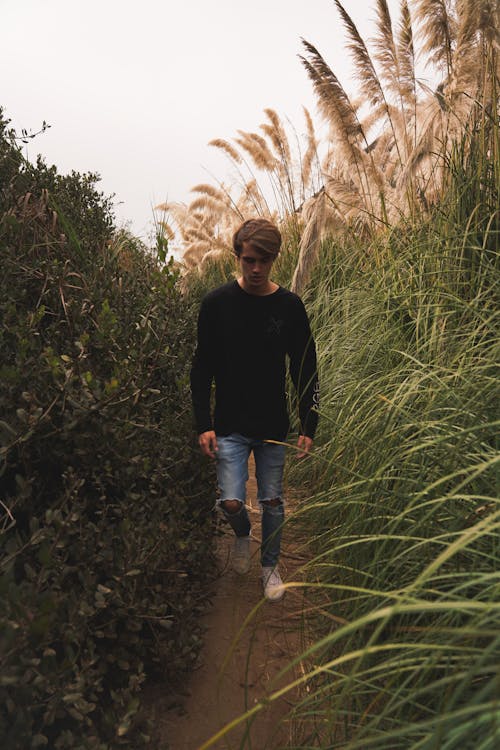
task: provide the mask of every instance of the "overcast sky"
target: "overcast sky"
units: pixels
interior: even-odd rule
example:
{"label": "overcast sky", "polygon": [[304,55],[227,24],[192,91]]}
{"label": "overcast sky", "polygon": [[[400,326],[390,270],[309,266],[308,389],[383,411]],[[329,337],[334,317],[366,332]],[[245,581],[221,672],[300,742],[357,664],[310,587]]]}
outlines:
{"label": "overcast sky", "polygon": [[[188,190],[199,182],[212,182],[209,172],[223,180],[229,166],[221,153],[206,144],[213,138],[231,139],[238,129],[253,131],[265,120],[264,109],[270,107],[292,121],[298,133],[304,132],[303,105],[317,118],[314,93],[299,58],[302,37],[316,46],[348,90],[355,90],[344,46],[345,38],[333,0],[177,0],[0,0],[0,105],[17,129],[38,130],[44,119],[52,128],[29,143],[27,154],[31,159],[40,153],[63,173],[73,170],[99,172],[103,192],[116,194],[116,213],[119,223],[128,222],[132,231],[147,240],[151,232],[153,206],[165,200],[189,202],[194,196]],[[343,3],[365,40],[372,34],[375,0],[347,0]],[[395,21],[398,0],[388,2]]]}

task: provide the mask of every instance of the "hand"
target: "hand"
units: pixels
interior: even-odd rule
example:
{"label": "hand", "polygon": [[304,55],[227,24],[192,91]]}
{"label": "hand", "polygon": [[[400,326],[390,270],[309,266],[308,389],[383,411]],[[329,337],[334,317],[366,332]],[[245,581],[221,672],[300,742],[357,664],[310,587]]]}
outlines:
{"label": "hand", "polygon": [[199,445],[203,454],[213,459],[217,458],[216,457],[216,452],[218,449],[216,436],[215,431],[211,430],[200,434],[198,438]]}
{"label": "hand", "polygon": [[297,455],[297,458],[302,458],[309,454],[312,447],[313,441],[310,437],[303,435],[299,435],[297,442],[297,446],[300,450]]}

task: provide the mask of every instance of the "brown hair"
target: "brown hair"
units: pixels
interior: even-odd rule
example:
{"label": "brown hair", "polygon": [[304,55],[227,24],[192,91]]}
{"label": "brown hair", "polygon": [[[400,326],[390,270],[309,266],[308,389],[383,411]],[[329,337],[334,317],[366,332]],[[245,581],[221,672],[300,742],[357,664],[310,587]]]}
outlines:
{"label": "brown hair", "polygon": [[243,250],[243,243],[248,242],[254,250],[263,255],[272,256],[276,258],[279,253],[281,244],[281,235],[277,227],[270,220],[263,218],[245,220],[233,235],[233,249],[238,258]]}

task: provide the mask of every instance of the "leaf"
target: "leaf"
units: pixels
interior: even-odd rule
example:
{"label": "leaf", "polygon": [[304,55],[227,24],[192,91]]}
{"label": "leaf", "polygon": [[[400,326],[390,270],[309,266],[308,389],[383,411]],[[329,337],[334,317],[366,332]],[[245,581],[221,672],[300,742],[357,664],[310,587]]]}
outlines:
{"label": "leaf", "polygon": [[112,593],[112,589],[109,588],[101,584],[98,584],[97,589],[100,592],[104,594],[108,594]]}
{"label": "leaf", "polygon": [[5,687],[18,685],[19,680],[17,676],[4,676],[0,675],[0,686]]}
{"label": "leaf", "polygon": [[8,434],[15,436],[17,433],[8,423],[2,420],[0,420],[0,430],[3,431]]}
{"label": "leaf", "polygon": [[79,711],[72,707],[67,709],[67,712],[74,718],[78,721],[80,722],[84,720],[84,715]]}
{"label": "leaf", "polygon": [[48,744],[48,739],[45,735],[39,734],[37,734],[33,736],[31,743],[31,747],[33,748],[37,748],[43,746],[47,746]]}
{"label": "leaf", "polygon": [[117,731],[117,735],[120,737],[124,736],[129,730],[130,728],[130,719],[126,719],[119,724]]}
{"label": "leaf", "polygon": [[82,698],[83,697],[81,692],[72,692],[74,693],[69,693],[63,696],[62,700],[66,703],[73,703]]}

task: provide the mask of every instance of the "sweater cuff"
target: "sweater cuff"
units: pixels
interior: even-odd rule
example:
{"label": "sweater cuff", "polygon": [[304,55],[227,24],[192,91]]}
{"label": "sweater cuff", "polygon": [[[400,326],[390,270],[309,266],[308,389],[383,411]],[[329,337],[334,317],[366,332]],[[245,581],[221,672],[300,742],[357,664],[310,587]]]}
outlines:
{"label": "sweater cuff", "polygon": [[213,430],[212,420],[208,416],[208,418],[196,420],[196,426],[197,434],[199,435],[205,432]]}
{"label": "sweater cuff", "polygon": [[312,410],[308,414],[306,420],[301,419],[300,434],[304,435],[314,440],[318,422],[318,413]]}

